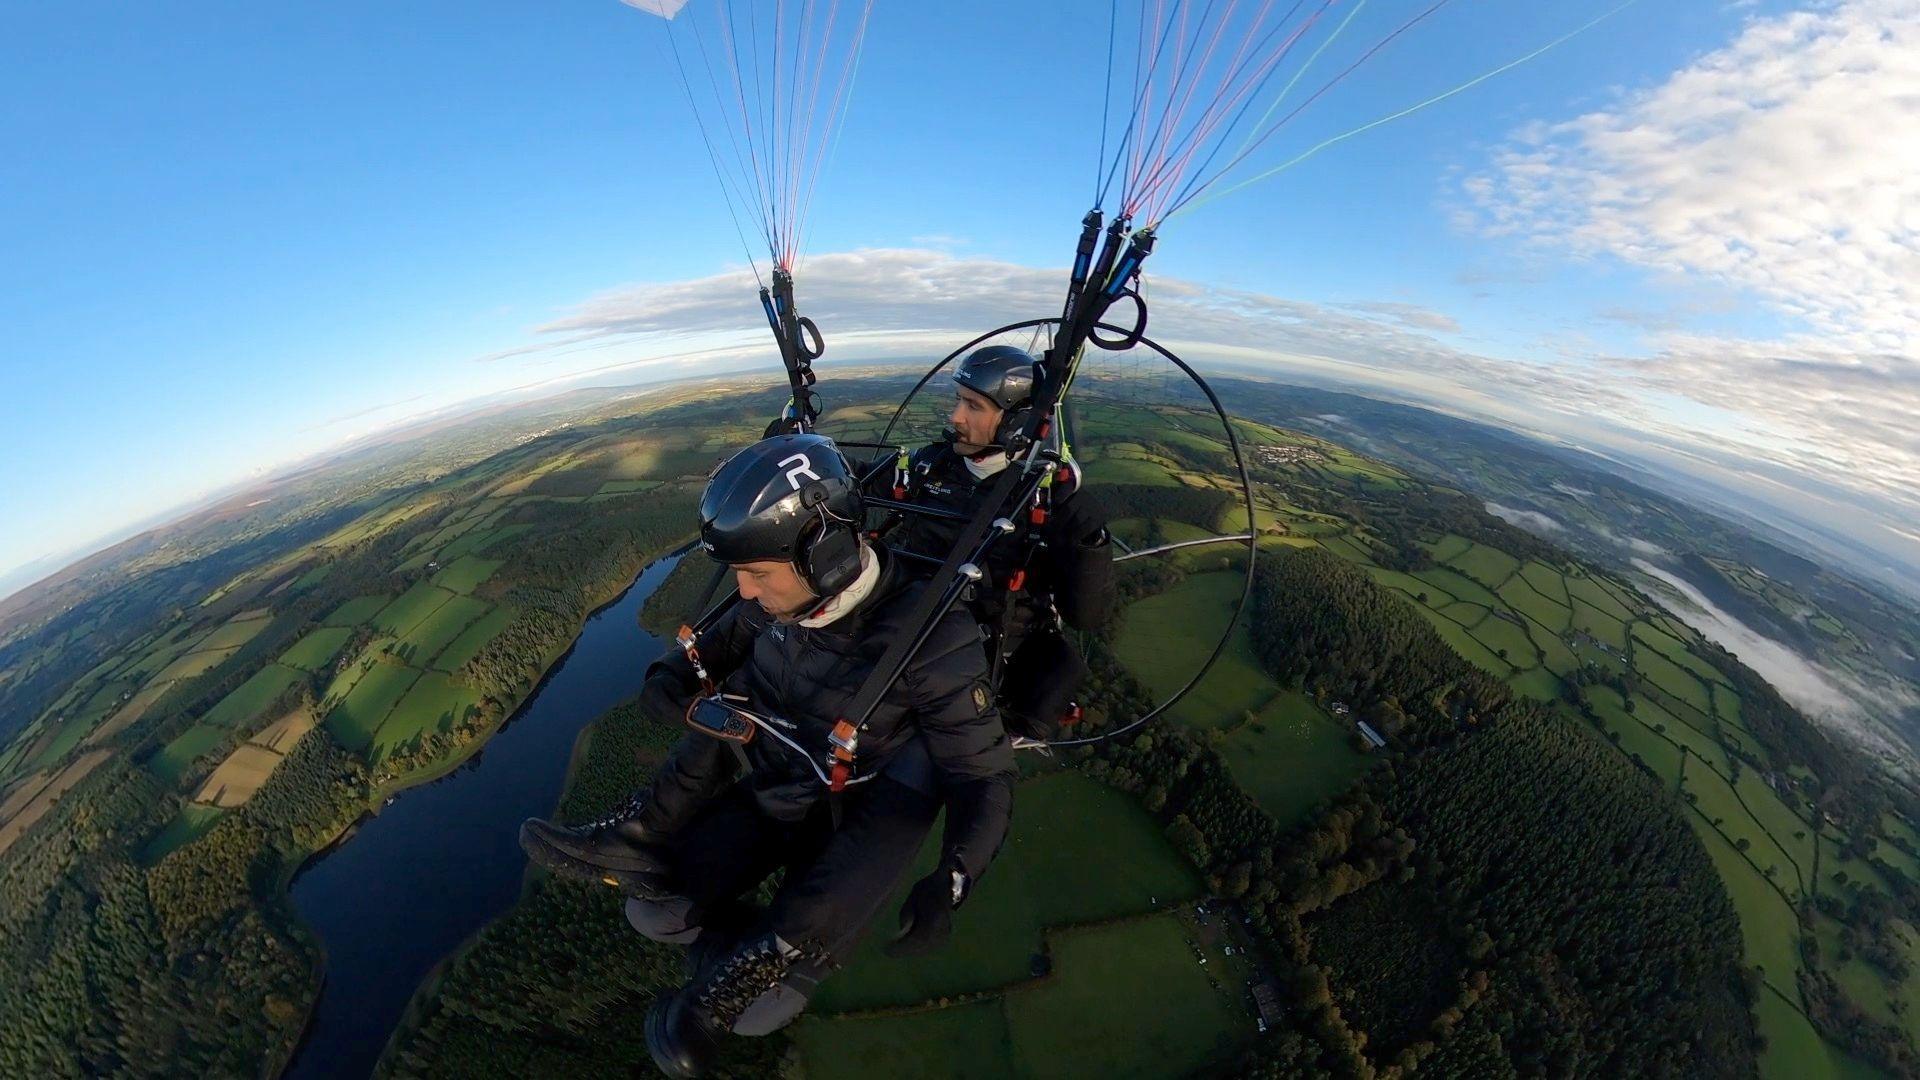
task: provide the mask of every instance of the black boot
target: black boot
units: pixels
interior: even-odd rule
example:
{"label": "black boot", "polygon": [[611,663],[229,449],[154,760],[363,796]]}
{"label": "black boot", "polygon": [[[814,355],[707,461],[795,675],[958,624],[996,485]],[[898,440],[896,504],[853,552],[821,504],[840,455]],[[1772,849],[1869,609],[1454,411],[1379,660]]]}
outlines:
{"label": "black boot", "polygon": [[648,800],[638,796],[598,821],[575,827],[560,826],[540,819],[528,819],[520,829],[520,844],[532,861],[558,875],[583,882],[610,885],[635,898],[650,899],[669,894],[670,860],[659,831],[647,823]]}
{"label": "black boot", "polygon": [[670,1078],[700,1077],[712,1066],[723,1040],[742,1013],[757,999],[777,987],[801,953],[770,933],[742,944],[705,974],[679,990],[659,998],[648,1012],[645,1032],[648,1049],[656,1065]]}
{"label": "black boot", "polygon": [[749,936],[764,914],[756,905],[736,901],[713,905],[701,921],[702,931],[688,947],[684,963],[684,972],[690,984],[699,984]]}

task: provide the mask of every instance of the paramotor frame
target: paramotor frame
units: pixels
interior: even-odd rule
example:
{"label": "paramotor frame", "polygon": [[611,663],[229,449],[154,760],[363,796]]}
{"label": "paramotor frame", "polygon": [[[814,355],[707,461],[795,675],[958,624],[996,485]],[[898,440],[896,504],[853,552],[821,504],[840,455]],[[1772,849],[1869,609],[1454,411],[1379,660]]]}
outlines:
{"label": "paramotor frame", "polygon": [[[1258,531],[1252,482],[1231,418],[1207,381],[1178,355],[1134,328],[1097,323],[1095,329],[1113,334],[1165,361],[1193,383],[1219,420],[1234,463],[1246,524],[1245,533],[1208,536],[1137,550],[1124,549],[1116,564],[1184,548],[1223,543],[1245,543],[1246,559],[1240,595],[1217,640],[1198,669],[1167,698],[1139,716],[1118,724],[1110,718],[1107,728],[1093,735],[1042,742],[1021,740],[1021,748],[1059,748],[1089,744],[1125,734],[1168,712],[1201,682],[1230,644],[1251,597],[1257,555]],[[1022,320],[984,333],[960,345],[938,361],[908,391],[876,442],[892,446],[896,429],[921,391],[945,368],[976,347],[995,338],[1024,331],[1047,331],[1049,339],[1063,321],[1057,317]],[[1059,402],[1063,417],[1070,417],[1072,399],[1070,393]]]}

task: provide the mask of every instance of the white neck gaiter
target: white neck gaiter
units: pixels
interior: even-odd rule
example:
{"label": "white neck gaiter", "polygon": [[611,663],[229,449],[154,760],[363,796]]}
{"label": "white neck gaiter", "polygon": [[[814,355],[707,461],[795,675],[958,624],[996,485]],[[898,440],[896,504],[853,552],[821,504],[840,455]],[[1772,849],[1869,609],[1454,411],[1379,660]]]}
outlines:
{"label": "white neck gaiter", "polygon": [[860,552],[861,570],[852,584],[833,597],[807,617],[796,621],[801,626],[811,628],[823,627],[830,624],[856,608],[872,594],[880,575],[879,561],[871,547],[863,541]]}
{"label": "white neck gaiter", "polygon": [[997,451],[978,460],[972,457],[963,457],[962,462],[976,481],[992,477],[1005,469],[1009,463],[1009,456],[1004,451]]}

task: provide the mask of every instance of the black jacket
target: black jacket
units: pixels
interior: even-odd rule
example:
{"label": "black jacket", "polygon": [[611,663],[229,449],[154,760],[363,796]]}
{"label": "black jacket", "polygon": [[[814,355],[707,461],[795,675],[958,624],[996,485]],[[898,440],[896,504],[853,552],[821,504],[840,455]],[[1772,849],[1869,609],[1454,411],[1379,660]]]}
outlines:
{"label": "black jacket", "polygon": [[[886,692],[858,741],[850,793],[885,770],[896,776],[931,758],[933,780],[948,809],[947,854],[953,864],[978,879],[1003,841],[1010,818],[1012,780],[1016,774],[1011,745],[992,701],[981,635],[969,613],[955,608],[940,620],[901,678]],[[873,592],[860,606],[823,628],[778,623],[754,602],[736,602],[697,642],[703,664],[725,693],[746,695],[748,708],[791,724],[782,733],[825,771],[830,753],[828,735],[893,639],[913,631],[906,623],[925,584],[906,573],[882,551],[882,572]],[[656,822],[679,824],[733,779],[738,770],[727,743],[694,731],[682,739],[658,774],[650,797]],[[785,820],[798,820],[828,793],[820,778],[794,750],[762,729],[744,748],[749,770],[744,779],[764,813]],[[683,651],[674,645],[648,669],[650,693],[683,703],[701,690],[698,678]]]}
{"label": "black jacket", "polygon": [[[1036,537],[1026,515],[1018,516],[1016,533],[996,541],[987,558],[986,580],[975,588],[974,615],[994,633],[1006,626],[1005,650],[1010,652],[1032,627],[1049,621],[1054,610],[1073,628],[1095,630],[1107,620],[1112,586],[1112,547],[1106,533],[1107,515],[1095,492],[1056,483],[1049,493],[1049,514]],[[971,514],[997,476],[978,481],[948,443],[938,443],[921,448],[910,456],[907,502]],[[891,545],[943,560],[963,527],[963,523],[909,515],[886,537]],[[893,469],[883,469],[868,484],[868,494],[892,497],[896,480]],[[1027,572],[1011,612],[1006,611],[1009,584],[1024,561]]]}

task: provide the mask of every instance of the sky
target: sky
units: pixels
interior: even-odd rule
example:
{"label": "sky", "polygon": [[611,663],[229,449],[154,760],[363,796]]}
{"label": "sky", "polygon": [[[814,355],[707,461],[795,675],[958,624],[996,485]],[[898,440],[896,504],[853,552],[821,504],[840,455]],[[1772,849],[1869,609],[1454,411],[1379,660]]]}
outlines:
{"label": "sky", "polygon": [[[611,0],[119,4],[0,2],[0,382],[0,583],[25,584],[132,524],[385,426],[486,395],[700,372],[719,359],[773,363],[746,258],[668,51],[711,0],[695,0],[673,23]],[[1457,0],[1386,47],[1251,156],[1235,180],[1487,73],[1606,13],[1608,18],[1537,59],[1168,221],[1147,272],[1155,336],[1199,358],[1340,382],[1693,474],[1920,566],[1920,0],[1845,0],[1835,3]],[[826,329],[834,361],[943,353],[974,331],[1056,311],[1079,220],[1094,196],[1109,5],[1091,0],[934,5],[876,0],[839,138],[827,143],[796,276],[802,305]],[[1426,6],[1405,0],[1327,0],[1329,19],[1355,19],[1322,72]]]}

